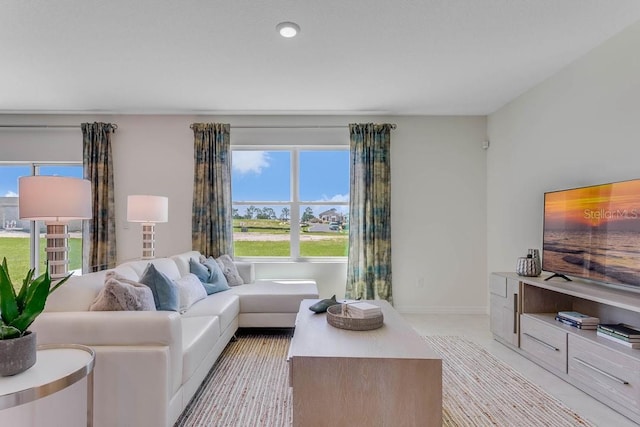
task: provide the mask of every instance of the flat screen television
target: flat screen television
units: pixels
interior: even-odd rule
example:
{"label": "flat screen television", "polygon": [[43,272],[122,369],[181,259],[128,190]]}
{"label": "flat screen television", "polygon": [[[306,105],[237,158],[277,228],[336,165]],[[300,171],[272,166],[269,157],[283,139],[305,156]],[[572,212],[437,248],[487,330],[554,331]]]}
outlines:
{"label": "flat screen television", "polygon": [[562,276],[571,276],[605,284],[627,287],[633,287],[640,292],[640,179],[544,193],[544,212],[542,270]]}

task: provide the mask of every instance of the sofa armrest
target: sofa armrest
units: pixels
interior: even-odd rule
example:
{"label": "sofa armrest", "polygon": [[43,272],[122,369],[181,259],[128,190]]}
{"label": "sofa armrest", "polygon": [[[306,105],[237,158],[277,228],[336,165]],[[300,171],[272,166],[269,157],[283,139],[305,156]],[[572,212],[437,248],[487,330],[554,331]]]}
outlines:
{"label": "sofa armrest", "polygon": [[168,359],[169,372],[155,374],[167,377],[168,388],[174,393],[182,383],[182,334],[181,317],[177,312],[165,311],[88,311],[84,312],[43,312],[28,329],[36,333],[37,344],[80,344],[93,347],[99,352],[108,347],[112,353],[136,352],[136,348],[147,348],[151,350],[165,347]]}
{"label": "sofa armrest", "polygon": [[233,261],[237,269],[239,274],[242,278],[245,284],[254,283],[255,281],[255,268],[253,263],[251,262]]}
{"label": "sofa armrest", "polygon": [[159,311],[87,311],[85,312],[45,312],[39,316],[29,329],[37,333],[38,344],[50,344],[71,343],[100,346],[105,345],[164,345],[182,347],[182,334],[180,317],[177,312]]}

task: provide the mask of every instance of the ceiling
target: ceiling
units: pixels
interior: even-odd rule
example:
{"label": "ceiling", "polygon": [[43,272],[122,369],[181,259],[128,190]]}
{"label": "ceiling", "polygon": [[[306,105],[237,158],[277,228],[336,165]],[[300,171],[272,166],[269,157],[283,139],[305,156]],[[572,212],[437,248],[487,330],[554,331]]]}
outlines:
{"label": "ceiling", "polygon": [[[640,0],[627,0],[206,0],[5,0],[0,3],[0,113],[291,114],[377,114],[484,115],[493,112],[626,27],[640,20]],[[275,28],[280,21],[295,21],[302,29],[295,39],[280,38]]]}

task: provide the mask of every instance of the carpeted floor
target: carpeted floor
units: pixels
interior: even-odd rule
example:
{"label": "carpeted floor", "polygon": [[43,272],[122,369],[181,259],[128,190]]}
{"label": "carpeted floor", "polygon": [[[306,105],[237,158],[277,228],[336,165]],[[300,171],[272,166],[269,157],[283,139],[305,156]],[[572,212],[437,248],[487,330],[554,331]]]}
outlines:
{"label": "carpeted floor", "polygon": [[[591,426],[591,424],[476,344],[459,337],[443,336],[430,336],[425,339],[443,358],[443,426]],[[174,427],[263,426],[290,426],[292,417],[291,391],[288,385],[288,376],[286,356],[290,340],[290,333],[277,333],[244,335],[229,344],[186,409],[176,423]]]}

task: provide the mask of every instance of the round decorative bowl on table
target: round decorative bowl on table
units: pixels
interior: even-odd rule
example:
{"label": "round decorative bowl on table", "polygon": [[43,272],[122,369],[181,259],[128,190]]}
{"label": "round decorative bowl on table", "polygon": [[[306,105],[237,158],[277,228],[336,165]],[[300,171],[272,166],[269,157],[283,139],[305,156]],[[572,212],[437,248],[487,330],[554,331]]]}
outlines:
{"label": "round decorative bowl on table", "polygon": [[383,326],[384,315],[381,313],[377,316],[369,318],[356,318],[348,316],[348,308],[346,316],[343,312],[343,304],[330,306],[327,310],[327,321],[330,325],[341,329],[361,331],[372,330],[377,329]]}

